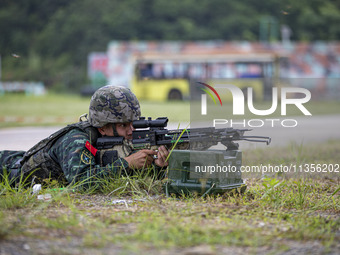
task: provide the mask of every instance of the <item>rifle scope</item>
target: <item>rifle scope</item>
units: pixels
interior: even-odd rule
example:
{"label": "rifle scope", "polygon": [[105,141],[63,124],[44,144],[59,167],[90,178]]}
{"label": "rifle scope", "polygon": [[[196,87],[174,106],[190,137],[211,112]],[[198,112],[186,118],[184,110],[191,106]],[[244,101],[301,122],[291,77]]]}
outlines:
{"label": "rifle scope", "polygon": [[166,127],[168,122],[168,118],[166,117],[160,117],[154,120],[153,121],[151,117],[148,117],[148,119],[145,119],[145,117],[140,117],[140,119],[135,121],[133,121],[133,127],[136,128],[150,128],[148,127],[155,128],[162,128]]}

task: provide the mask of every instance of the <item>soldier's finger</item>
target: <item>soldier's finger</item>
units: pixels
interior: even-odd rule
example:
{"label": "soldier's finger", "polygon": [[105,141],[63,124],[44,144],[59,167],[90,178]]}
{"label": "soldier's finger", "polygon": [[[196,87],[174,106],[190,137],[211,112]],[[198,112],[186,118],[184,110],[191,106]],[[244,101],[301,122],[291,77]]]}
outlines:
{"label": "soldier's finger", "polygon": [[157,153],[157,152],[153,150],[148,150],[146,149],[142,151],[145,153],[151,155],[156,155]]}
{"label": "soldier's finger", "polygon": [[165,161],[167,157],[164,152],[160,151],[159,151],[157,155],[158,157],[159,158],[163,161]]}
{"label": "soldier's finger", "polygon": [[169,153],[169,151],[165,146],[161,146],[160,149],[163,154],[167,157]]}
{"label": "soldier's finger", "polygon": [[146,157],[146,161],[149,165],[150,164],[152,163],[154,159],[152,155],[147,155]]}

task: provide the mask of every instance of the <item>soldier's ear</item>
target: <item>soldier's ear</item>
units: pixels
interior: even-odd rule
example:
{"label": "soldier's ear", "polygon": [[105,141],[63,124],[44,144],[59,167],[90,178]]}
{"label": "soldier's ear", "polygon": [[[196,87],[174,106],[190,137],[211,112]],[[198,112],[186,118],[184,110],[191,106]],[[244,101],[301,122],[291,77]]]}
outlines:
{"label": "soldier's ear", "polygon": [[113,136],[113,129],[112,124],[108,123],[110,124],[106,124],[105,126],[98,128],[97,128],[101,135],[104,136]]}
{"label": "soldier's ear", "polygon": [[103,136],[106,134],[105,129],[105,127],[99,127],[101,128],[97,128],[100,134]]}

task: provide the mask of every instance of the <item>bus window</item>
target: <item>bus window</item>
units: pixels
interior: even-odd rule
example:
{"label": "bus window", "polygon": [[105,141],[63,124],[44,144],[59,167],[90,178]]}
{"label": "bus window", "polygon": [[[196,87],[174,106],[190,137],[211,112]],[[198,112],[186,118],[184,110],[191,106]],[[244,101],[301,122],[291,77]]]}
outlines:
{"label": "bus window", "polygon": [[152,64],[140,63],[139,62],[137,69],[138,77],[141,79],[148,79],[153,77],[153,68]]}
{"label": "bus window", "polygon": [[263,66],[263,76],[266,77],[273,77],[274,75],[274,71],[273,64],[271,63],[264,63]]}
{"label": "bus window", "polygon": [[165,75],[164,69],[164,65],[161,63],[156,63],[154,64],[153,65],[153,74],[155,79],[164,79]]}
{"label": "bus window", "polygon": [[240,78],[259,78],[263,76],[262,69],[260,65],[261,64],[249,63],[238,63],[237,66],[237,77]]}

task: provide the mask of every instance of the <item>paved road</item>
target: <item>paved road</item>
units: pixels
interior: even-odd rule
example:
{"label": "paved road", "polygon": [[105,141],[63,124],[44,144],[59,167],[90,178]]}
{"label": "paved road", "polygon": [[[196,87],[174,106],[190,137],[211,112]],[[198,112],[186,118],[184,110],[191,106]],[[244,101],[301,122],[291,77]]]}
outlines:
{"label": "paved road", "polygon": [[[250,132],[246,133],[249,135],[271,136],[272,140],[271,146],[283,146],[293,142],[297,143],[298,145],[303,144],[324,142],[331,139],[340,139],[340,115],[326,115],[324,116],[298,117],[294,118],[298,121],[298,126],[293,128],[277,127],[272,128],[269,121],[264,127],[259,128],[255,128]],[[30,148],[39,141],[60,128],[61,127],[23,127],[21,128],[12,128],[0,129],[0,150],[26,150]],[[253,148],[262,147],[266,145],[257,143],[241,142],[241,148]],[[174,123],[170,123],[168,127],[170,129],[178,129],[178,124]],[[245,128],[242,126],[233,126],[236,128]],[[179,128],[186,128],[185,123]]]}

